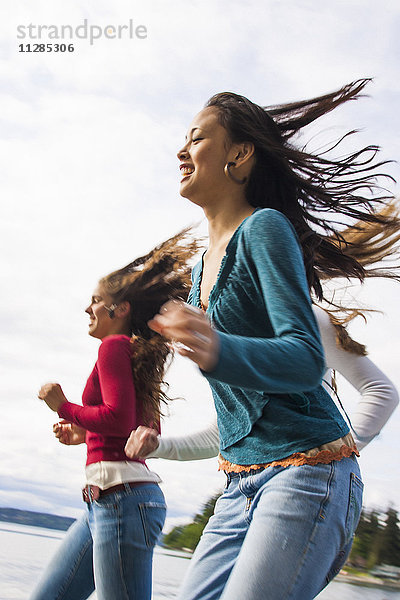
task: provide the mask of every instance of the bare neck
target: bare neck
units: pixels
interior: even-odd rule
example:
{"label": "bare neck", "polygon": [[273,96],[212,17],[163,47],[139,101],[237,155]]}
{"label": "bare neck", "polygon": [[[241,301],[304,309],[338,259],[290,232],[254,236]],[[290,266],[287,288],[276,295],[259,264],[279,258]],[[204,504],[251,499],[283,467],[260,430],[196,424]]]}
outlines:
{"label": "bare neck", "polygon": [[251,215],[255,211],[254,207],[249,204],[245,201],[233,203],[231,201],[225,203],[221,202],[216,206],[208,207],[204,209],[205,214],[208,221],[209,229],[209,250],[216,251],[220,248],[225,248],[235,231],[245,218]]}

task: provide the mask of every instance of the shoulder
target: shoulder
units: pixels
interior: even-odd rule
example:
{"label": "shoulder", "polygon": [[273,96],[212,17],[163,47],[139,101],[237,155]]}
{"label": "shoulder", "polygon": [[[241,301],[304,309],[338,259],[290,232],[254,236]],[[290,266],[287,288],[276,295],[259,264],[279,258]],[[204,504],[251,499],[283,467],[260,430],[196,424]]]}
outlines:
{"label": "shoulder", "polygon": [[202,270],[202,263],[203,259],[201,258],[194,266],[192,269],[192,275],[191,273],[192,282],[194,282]]}
{"label": "shoulder", "polygon": [[245,253],[253,257],[268,255],[275,259],[290,260],[301,252],[300,245],[295,229],[286,216],[274,209],[265,208],[263,209],[258,209],[249,217],[243,222],[238,241]]}
{"label": "shoulder", "polygon": [[262,229],[263,231],[267,230],[272,232],[285,230],[295,232],[294,228],[287,217],[282,213],[277,210],[269,208],[264,208],[260,209],[256,209],[243,223],[243,232],[249,232],[255,229]]}
{"label": "shoulder", "polygon": [[324,309],[317,305],[313,304],[312,308],[321,332],[322,333],[331,334],[334,332],[334,328],[328,313]]}
{"label": "shoulder", "polygon": [[[336,331],[327,312],[319,306],[313,304],[312,308],[318,325],[327,363],[331,362],[332,356],[337,354],[340,350],[338,347],[336,340]],[[331,363],[327,365],[332,367]]]}
{"label": "shoulder", "polygon": [[132,352],[132,344],[131,340],[128,336],[119,334],[115,334],[104,337],[99,348],[99,358],[106,356],[112,353],[126,354],[130,355]]}
{"label": "shoulder", "polygon": [[299,244],[296,231],[287,217],[282,213],[274,209],[266,208],[258,209],[243,222],[242,231],[242,237],[252,243],[261,244],[267,239],[270,244],[277,243],[281,244],[283,238],[290,243],[290,239],[295,243]]}

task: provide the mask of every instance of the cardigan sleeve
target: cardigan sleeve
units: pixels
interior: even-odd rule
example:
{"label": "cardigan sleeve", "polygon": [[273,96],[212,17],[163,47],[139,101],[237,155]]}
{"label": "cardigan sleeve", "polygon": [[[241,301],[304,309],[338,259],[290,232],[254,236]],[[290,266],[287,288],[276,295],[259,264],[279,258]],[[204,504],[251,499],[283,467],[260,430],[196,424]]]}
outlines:
{"label": "cardigan sleeve", "polygon": [[92,432],[109,436],[128,437],[130,432],[136,425],[136,397],[131,367],[131,347],[129,339],[124,336],[113,335],[105,338],[100,345],[97,366],[102,400],[101,404],[81,406],[70,402],[65,402],[58,412],[59,416]]}
{"label": "cardigan sleeve", "polygon": [[206,428],[183,437],[167,437],[159,436],[159,447],[145,458],[160,458],[183,461],[198,460],[210,458],[217,456],[219,449],[219,434],[216,419]]}
{"label": "cardigan sleeve", "polygon": [[327,313],[317,306],[315,311],[321,334],[326,360],[327,367],[337,371],[359,392],[360,396],[354,411],[350,414],[350,419],[358,449],[363,449],[381,430],[392,414],[399,402],[399,397],[395,387],[385,374],[368,358],[347,351],[339,346],[336,342],[336,333]]}
{"label": "cardigan sleeve", "polygon": [[284,215],[273,209],[265,209],[253,214],[244,224],[242,236],[244,257],[254,272],[259,283],[259,290],[274,333],[272,338],[253,338],[218,332],[220,347],[219,360],[214,370],[203,374],[209,379],[214,379],[239,388],[261,391],[268,393],[294,393],[312,390],[320,384],[324,370],[324,357],[318,329],[312,308],[301,251],[294,229]]}

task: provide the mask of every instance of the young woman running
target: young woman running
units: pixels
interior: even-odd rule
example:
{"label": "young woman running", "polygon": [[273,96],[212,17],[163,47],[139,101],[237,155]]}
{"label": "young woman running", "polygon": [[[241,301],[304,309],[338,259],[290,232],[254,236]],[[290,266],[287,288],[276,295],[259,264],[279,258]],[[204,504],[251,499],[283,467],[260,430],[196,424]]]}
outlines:
{"label": "young woman running", "polygon": [[[319,300],[323,296],[320,278],[337,276],[365,278],[365,269],[359,261],[345,253],[338,229],[344,216],[351,220],[392,223],[392,219],[374,213],[377,207],[389,197],[376,185],[375,147],[369,147],[338,159],[329,159],[327,153],[311,154],[292,145],[292,138],[300,129],[345,101],[356,98],[368,81],[362,80],[319,98],[265,109],[234,93],[216,94],[192,121],[185,144],[178,154],[182,176],[181,194],[202,208],[209,222],[209,248],[194,270],[189,305],[168,302],[148,325],[161,334],[184,345],[178,352],[196,362],[210,383],[217,412],[221,465],[227,475],[227,487],[220,499],[196,550],[179,596],[180,600],[263,600],[312,599],[340,569],[348,554],[361,509],[362,483],[356,458],[357,450],[349,429],[321,382],[325,365],[317,323],[311,307],[310,290]],[[366,187],[376,195],[362,196]]]}
{"label": "young woman running", "polygon": [[150,600],[151,592],[153,550],[164,523],[166,509],[163,495],[158,485],[159,477],[148,469],[143,460],[129,460],[123,450],[131,428],[147,425],[159,431],[160,401],[168,399],[162,390],[163,376],[170,349],[165,340],[148,328],[147,322],[166,300],[187,298],[190,281],[186,263],[197,251],[197,243],[187,239],[186,232],[182,232],[143,257],[101,279],[86,310],[89,317],[89,335],[101,340],[97,362],[87,382],[82,398],[83,406],[68,401],[58,383],[48,383],[40,388],[39,397],[63,420],[54,426],[55,435],[66,445],[87,442],[86,484],[82,495],[87,508],[79,520],[71,527],[33,594],[31,600],[84,600],[96,589],[98,600]]}
{"label": "young woman running", "polygon": [[[395,387],[388,377],[368,358],[365,346],[353,340],[341,322],[348,322],[358,315],[365,316],[361,310],[341,307],[332,313],[314,304],[313,309],[318,325],[325,357],[326,370],[322,384],[327,386],[328,392],[334,391],[336,373],[341,374],[359,393],[360,397],[349,419],[358,450],[362,450],[379,434],[399,403],[399,396]],[[126,454],[131,458],[160,458],[185,461],[217,457],[219,449],[219,438],[216,418],[204,429],[185,436],[175,437],[160,436],[154,429],[141,426],[136,430],[132,431],[125,447]],[[341,238],[347,244],[346,253],[351,253],[364,267],[368,267],[366,273],[368,277],[398,278],[398,267],[393,269],[393,262],[387,267],[383,261],[388,257],[399,254],[400,230],[394,219],[391,224],[367,223],[359,223],[341,232]],[[382,216],[398,217],[400,206],[398,201],[393,201],[381,212]],[[343,315],[341,320],[337,312]]]}

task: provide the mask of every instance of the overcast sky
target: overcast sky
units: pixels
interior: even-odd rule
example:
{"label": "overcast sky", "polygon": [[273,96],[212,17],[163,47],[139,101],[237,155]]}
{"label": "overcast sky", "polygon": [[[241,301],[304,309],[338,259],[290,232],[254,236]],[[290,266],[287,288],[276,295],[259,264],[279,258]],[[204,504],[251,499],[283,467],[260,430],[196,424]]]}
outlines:
{"label": "overcast sky", "polygon": [[[69,399],[77,402],[96,358],[99,343],[87,336],[87,316],[83,312],[98,278],[143,253],[187,224],[200,222],[199,232],[207,231],[201,211],[179,196],[177,153],[191,119],[214,92],[231,90],[262,104],[287,102],[323,94],[360,77],[374,77],[366,98],[336,110],[318,124],[318,143],[334,139],[349,129],[362,129],[356,144],[381,144],[383,158],[398,159],[400,147],[399,10],[396,0],[332,0],[326,3],[313,0],[247,0],[162,1],[44,0],[17,1],[0,5],[2,35],[0,138],[1,209],[0,382],[1,421],[0,505],[76,516],[82,508],[80,488],[84,478],[84,447],[64,448],[52,436],[53,413],[36,398],[38,388],[47,381],[59,381]],[[354,290],[365,305],[384,311],[371,317],[367,325],[355,323],[350,332],[368,346],[370,356],[400,387],[399,300],[400,284],[368,282],[362,291]],[[148,464],[162,476],[169,509],[169,525],[194,513],[209,496],[224,485],[224,477],[216,472],[216,460],[182,464],[158,460]],[[363,453],[361,463],[365,484],[365,505],[386,508],[390,502],[399,508],[400,489],[397,460],[400,435],[400,410],[377,439]],[[214,414],[208,385],[188,361],[178,359],[169,373],[172,394],[186,399],[174,401],[163,427],[164,434],[183,434],[206,424]],[[147,38],[74,40],[74,53],[18,52],[18,45],[40,41],[16,38],[18,25],[81,26],[86,18],[88,26],[146,26]],[[342,383],[339,393],[350,413],[358,394]],[[391,165],[390,172],[399,179],[399,166]]]}

